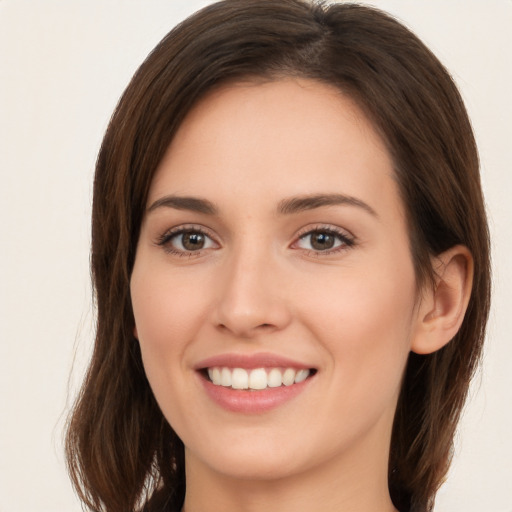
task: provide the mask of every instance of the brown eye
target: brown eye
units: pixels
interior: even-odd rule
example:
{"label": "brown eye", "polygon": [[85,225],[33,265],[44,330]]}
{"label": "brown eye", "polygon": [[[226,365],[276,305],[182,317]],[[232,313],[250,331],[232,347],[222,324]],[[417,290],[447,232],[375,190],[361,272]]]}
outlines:
{"label": "brown eye", "polygon": [[181,235],[181,243],[184,249],[188,251],[194,251],[199,250],[204,248],[205,244],[205,235],[201,233],[197,232],[186,232]]}
{"label": "brown eye", "polygon": [[164,248],[166,252],[183,255],[193,253],[200,253],[200,251],[208,249],[213,249],[218,247],[214,240],[210,236],[198,229],[182,229],[165,234],[159,239],[158,244]]}
{"label": "brown eye", "polygon": [[333,230],[317,229],[318,230],[313,230],[301,236],[297,244],[299,248],[321,253],[322,252],[328,252],[332,250],[341,249],[347,247],[351,247],[354,243],[353,239],[343,234]]}
{"label": "brown eye", "polygon": [[335,237],[328,233],[321,232],[317,232],[310,235],[310,242],[313,249],[321,251],[330,249],[334,247],[335,243]]}

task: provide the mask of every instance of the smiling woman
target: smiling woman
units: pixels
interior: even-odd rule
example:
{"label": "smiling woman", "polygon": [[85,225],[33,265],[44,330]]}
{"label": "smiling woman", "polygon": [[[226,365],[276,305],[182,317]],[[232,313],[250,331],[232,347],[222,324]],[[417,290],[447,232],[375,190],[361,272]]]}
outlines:
{"label": "smiling woman", "polygon": [[94,187],[92,264],[98,307],[97,339],[91,365],[68,428],[68,463],[78,492],[90,510],[120,511],[291,511],[338,510],[419,512],[432,510],[435,494],[449,466],[454,431],[481,348],[489,306],[489,266],[488,239],[474,139],[462,101],[448,73],[423,44],[403,26],[380,11],[351,4],[316,5],[296,0],[230,0],[210,5],[173,30],[148,57],[127,88],[112,119],[99,156]]}

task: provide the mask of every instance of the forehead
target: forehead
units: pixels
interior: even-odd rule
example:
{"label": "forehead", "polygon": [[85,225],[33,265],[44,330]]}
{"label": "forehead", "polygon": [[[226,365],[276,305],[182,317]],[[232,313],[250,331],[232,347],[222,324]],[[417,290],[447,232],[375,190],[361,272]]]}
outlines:
{"label": "forehead", "polygon": [[361,196],[376,203],[386,191],[394,201],[401,204],[396,188],[392,160],[382,140],[371,123],[351,99],[332,86],[310,80],[287,79],[273,82],[243,82],[224,85],[206,95],[188,114],[177,132],[157,170],[150,192],[150,201],[168,193],[183,193],[197,195],[217,195],[213,199],[241,197],[247,207],[254,198],[264,196],[269,202],[287,196],[332,192]]}

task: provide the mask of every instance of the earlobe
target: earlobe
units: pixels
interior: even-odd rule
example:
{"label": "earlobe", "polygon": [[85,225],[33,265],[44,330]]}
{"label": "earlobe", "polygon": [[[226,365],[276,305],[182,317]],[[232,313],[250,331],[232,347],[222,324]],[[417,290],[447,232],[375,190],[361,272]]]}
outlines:
{"label": "earlobe", "polygon": [[411,351],[420,354],[427,354],[435,352],[447,344],[457,333],[463,321],[471,294],[473,277],[473,258],[467,247],[458,245],[441,254],[433,259],[433,265],[435,273],[435,282],[432,288],[425,291],[418,311],[416,332],[411,344]]}

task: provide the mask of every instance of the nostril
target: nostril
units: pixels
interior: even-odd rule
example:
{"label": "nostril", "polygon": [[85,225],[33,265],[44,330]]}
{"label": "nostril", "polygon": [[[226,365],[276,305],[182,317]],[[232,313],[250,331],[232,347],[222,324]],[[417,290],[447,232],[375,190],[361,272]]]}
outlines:
{"label": "nostril", "polygon": [[217,325],[217,329],[224,332],[228,332],[232,333],[238,337],[243,338],[251,338],[255,336],[259,333],[266,332],[271,332],[279,327],[271,323],[262,323],[258,324],[256,321],[252,326],[250,323],[242,322],[238,320],[238,321],[219,323]]}

